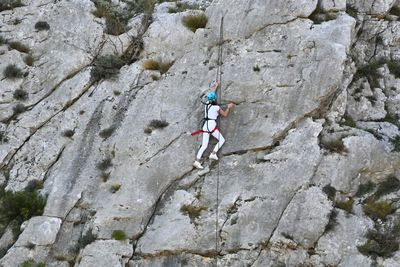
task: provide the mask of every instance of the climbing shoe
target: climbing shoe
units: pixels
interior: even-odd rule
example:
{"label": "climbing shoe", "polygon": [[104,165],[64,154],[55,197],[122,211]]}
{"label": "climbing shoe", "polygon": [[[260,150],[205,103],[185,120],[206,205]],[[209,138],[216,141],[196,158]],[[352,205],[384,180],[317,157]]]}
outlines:
{"label": "climbing shoe", "polygon": [[218,158],[216,154],[217,153],[211,153],[209,157],[209,158],[214,160],[218,160]]}
{"label": "climbing shoe", "polygon": [[195,161],[193,164],[194,167],[199,169],[203,169],[203,167],[199,161]]}

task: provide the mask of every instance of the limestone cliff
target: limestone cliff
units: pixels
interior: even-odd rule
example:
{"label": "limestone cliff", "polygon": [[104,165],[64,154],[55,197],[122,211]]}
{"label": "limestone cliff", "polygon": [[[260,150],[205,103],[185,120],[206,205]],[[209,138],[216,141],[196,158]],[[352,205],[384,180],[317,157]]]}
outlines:
{"label": "limestone cliff", "polygon": [[[5,223],[0,217],[0,266],[6,266],[95,266],[400,266],[400,153],[400,0],[390,0],[193,0],[189,1],[71,0],[1,0],[0,9],[0,181],[4,188],[1,194],[26,191],[35,182],[41,195],[47,198],[42,214],[17,225],[21,233],[15,234],[15,221]],[[228,118],[220,120],[226,142],[219,155],[219,164],[205,159],[206,170],[199,171],[191,166],[201,138],[190,136],[190,132],[198,129],[203,107],[199,100],[215,77],[218,66],[218,48],[222,45],[222,102],[234,101],[237,105]],[[205,27],[188,28],[183,22],[190,15],[196,18],[208,18]],[[222,15],[224,19],[222,43],[219,30]],[[0,205],[7,204],[5,198],[0,200]]]}

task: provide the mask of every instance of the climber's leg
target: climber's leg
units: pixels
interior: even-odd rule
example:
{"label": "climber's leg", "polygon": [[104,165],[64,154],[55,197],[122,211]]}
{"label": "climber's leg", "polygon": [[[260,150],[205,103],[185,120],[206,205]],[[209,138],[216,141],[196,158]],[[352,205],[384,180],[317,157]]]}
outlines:
{"label": "climber's leg", "polygon": [[215,146],[212,153],[210,154],[210,158],[216,160],[218,160],[218,158],[216,154],[218,151],[222,146],[225,142],[225,140],[224,138],[218,129],[212,133],[212,136],[216,138],[218,141],[218,142]]}
{"label": "climber's leg", "polygon": [[206,132],[203,132],[202,140],[202,144],[197,154],[196,159],[196,160],[193,165],[197,168],[201,169],[203,168],[199,162],[202,156],[208,145],[209,140],[210,136],[210,134]]}

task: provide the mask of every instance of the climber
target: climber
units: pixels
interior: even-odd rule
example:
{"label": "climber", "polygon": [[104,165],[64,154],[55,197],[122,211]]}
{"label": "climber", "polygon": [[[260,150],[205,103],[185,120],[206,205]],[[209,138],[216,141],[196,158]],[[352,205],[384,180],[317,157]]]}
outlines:
{"label": "climber", "polygon": [[207,102],[203,103],[205,110],[204,112],[205,116],[203,124],[202,129],[196,132],[192,133],[192,136],[197,135],[195,134],[203,133],[202,144],[197,154],[195,162],[194,161],[193,166],[199,169],[204,169],[200,162],[202,155],[206,149],[208,145],[210,134],[218,140],[218,142],[209,157],[209,158],[214,160],[218,160],[217,153],[224,143],[225,139],[224,138],[217,127],[217,123],[216,121],[219,114],[223,116],[223,117],[227,117],[231,109],[235,106],[233,103],[229,103],[226,110],[221,109],[221,108],[217,103],[217,95],[216,91],[218,87],[218,83],[213,82],[210,88],[212,90],[207,95]]}

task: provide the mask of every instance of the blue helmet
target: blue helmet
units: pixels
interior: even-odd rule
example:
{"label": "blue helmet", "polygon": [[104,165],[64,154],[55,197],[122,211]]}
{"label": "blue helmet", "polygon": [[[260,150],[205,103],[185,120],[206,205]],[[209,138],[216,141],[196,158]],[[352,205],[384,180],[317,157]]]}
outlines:
{"label": "blue helmet", "polygon": [[215,101],[217,98],[217,93],[212,91],[213,92],[209,92],[207,95],[207,99],[210,101]]}

